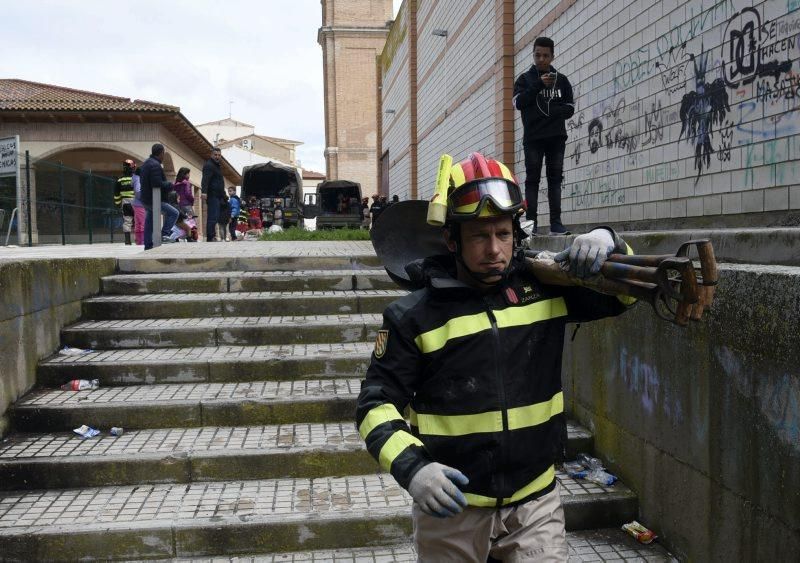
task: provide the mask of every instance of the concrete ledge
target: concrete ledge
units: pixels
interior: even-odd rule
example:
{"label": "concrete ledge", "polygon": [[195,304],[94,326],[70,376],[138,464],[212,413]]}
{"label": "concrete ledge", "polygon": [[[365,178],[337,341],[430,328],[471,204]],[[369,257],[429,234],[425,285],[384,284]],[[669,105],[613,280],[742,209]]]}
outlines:
{"label": "concrete ledge", "polygon": [[[800,228],[754,228],[752,229],[706,229],[663,231],[628,231],[619,233],[638,254],[674,254],[683,242],[695,239],[711,239],[718,262],[800,266]],[[564,237],[538,236],[530,239],[528,243],[531,248],[543,250],[561,251],[575,236]]]}
{"label": "concrete ledge", "polygon": [[53,260],[37,259],[18,261],[0,261],[0,287],[4,296],[0,310],[0,414],[0,437],[9,430],[8,418],[4,415],[8,407],[34,386],[37,362],[59,348],[61,328],[77,319],[80,315],[82,298],[99,292],[101,277],[114,272],[116,261],[112,258],[66,258]]}
{"label": "concrete ledge", "polygon": [[714,308],[703,321],[682,329],[658,319],[644,303],[620,318],[584,324],[565,352],[565,385],[569,392],[568,405],[577,419],[595,433],[596,449],[640,496],[642,517],[659,525],[662,536],[673,551],[704,560],[790,560],[800,547],[800,344],[800,267],[722,264]]}

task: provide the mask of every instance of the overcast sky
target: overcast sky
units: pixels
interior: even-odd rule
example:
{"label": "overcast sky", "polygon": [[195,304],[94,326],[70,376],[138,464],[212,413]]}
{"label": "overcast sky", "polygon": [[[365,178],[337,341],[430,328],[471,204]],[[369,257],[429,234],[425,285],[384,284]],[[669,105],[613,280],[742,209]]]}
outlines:
{"label": "overcast sky", "polygon": [[[134,3],[104,0],[28,0],[19,2],[3,2],[3,40],[5,51],[0,69],[0,78],[15,78],[176,105],[191,122],[199,124],[228,117],[230,107],[233,118],[254,125],[258,134],[293,139],[304,143],[297,152],[304,168],[324,172],[324,125],[322,51],[317,42],[317,31],[321,23],[321,0],[160,0],[139,0]],[[394,0],[395,12],[401,0]]]}

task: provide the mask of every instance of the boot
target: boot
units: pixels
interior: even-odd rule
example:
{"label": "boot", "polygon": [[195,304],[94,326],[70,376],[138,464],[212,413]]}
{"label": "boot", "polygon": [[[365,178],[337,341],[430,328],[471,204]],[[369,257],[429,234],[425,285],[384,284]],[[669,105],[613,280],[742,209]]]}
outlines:
{"label": "boot", "polygon": [[125,243],[126,245],[130,245],[132,244],[131,237],[131,233],[129,232],[125,232],[124,235]]}

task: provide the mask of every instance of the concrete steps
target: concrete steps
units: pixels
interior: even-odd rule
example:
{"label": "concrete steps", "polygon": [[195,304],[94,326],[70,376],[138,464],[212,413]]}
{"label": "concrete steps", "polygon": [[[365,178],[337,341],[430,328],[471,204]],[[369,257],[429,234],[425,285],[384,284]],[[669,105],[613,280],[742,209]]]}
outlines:
{"label": "concrete steps", "polygon": [[[78,489],[19,491],[4,494],[0,503],[0,550],[7,558],[46,559],[56,552],[66,559],[85,557],[114,559],[228,554],[384,545],[407,541],[411,530],[410,497],[391,477],[380,473],[340,477],[302,478],[122,486],[86,487]],[[559,473],[567,527],[571,530],[619,524],[634,517],[636,512],[636,496],[621,484],[608,488],[576,481]]]}
{"label": "concrete steps", "polygon": [[[104,294],[84,302],[82,320],[62,331],[62,344],[93,350],[78,356],[57,353],[39,363],[36,379],[41,386],[17,402],[10,413],[14,433],[0,444],[0,560],[153,559],[208,560],[213,557],[246,561],[415,561],[411,542],[410,498],[368,455],[353,423],[355,404],[385,306],[407,292],[393,288],[371,254],[336,255],[331,247],[291,246],[294,256],[279,256],[281,245],[264,245],[266,257],[235,250],[249,246],[205,245],[234,255],[170,257],[168,248],[120,261],[119,274],[102,279]],[[622,560],[667,561],[670,557],[658,547],[642,547],[614,527],[637,516],[637,496],[621,483],[607,488],[573,480],[559,472],[573,561],[617,557]],[[569,424],[569,452],[593,451],[592,435],[585,429]],[[100,379],[101,388],[90,391],[62,391],[57,387],[70,379]],[[70,431],[84,423],[102,430],[102,435],[84,441]],[[126,428],[121,438],[108,435],[111,425]]]}
{"label": "concrete steps", "polygon": [[[581,530],[566,532],[569,552],[569,563],[605,561],[631,561],[653,563],[663,563],[677,561],[659,545],[643,546],[639,544],[630,536],[618,529]],[[225,558],[232,563],[305,563],[314,562],[347,563],[357,562],[372,563],[412,563],[417,561],[416,553],[412,544],[383,547],[308,551],[276,554],[277,553]],[[177,558],[175,563],[194,562],[213,562],[212,558]]]}
{"label": "concrete steps", "polygon": [[[351,422],[311,424],[303,422],[292,424],[230,427],[208,426],[202,427],[128,430],[120,437],[111,436],[105,427],[102,435],[90,440],[78,440],[74,433],[18,433],[0,445],[0,490],[74,488],[90,486],[196,482],[203,481],[270,479],[297,477],[310,478],[366,474],[376,471],[376,465]],[[592,450],[591,435],[583,428],[569,424],[569,451],[574,453]]]}
{"label": "concrete steps", "polygon": [[86,349],[114,349],[180,347],[212,347],[226,345],[271,345],[300,344],[308,342],[373,342],[382,321],[381,314],[356,314],[350,315],[287,316],[283,317],[219,317],[176,319],[151,319],[96,321],[80,322],[62,330],[62,342],[68,346]]}
{"label": "concrete steps", "polygon": [[37,378],[41,385],[57,387],[72,379],[99,379],[102,386],[171,383],[274,381],[309,378],[362,377],[366,370],[374,344],[364,342],[349,343],[257,346],[223,346],[98,350],[78,356],[58,354],[39,364]]}
{"label": "concrete steps", "polygon": [[281,316],[381,313],[388,304],[407,293],[401,290],[357,290],[353,291],[301,292],[244,292],[223,294],[219,293],[201,293],[185,295],[179,299],[170,294],[151,294],[131,296],[101,296],[84,300],[82,307],[83,318],[93,320],[165,318],[186,318],[220,316],[224,317],[260,315]]}
{"label": "concrete steps", "polygon": [[397,289],[396,285],[383,269],[377,270],[347,270],[310,270],[263,272],[185,272],[181,273],[137,275],[133,274],[108,276],[102,278],[103,293],[126,295],[156,293],[256,292],[353,290],[360,289]]}
{"label": "concrete steps", "polygon": [[360,385],[361,378],[339,379],[331,378],[290,381],[275,381],[236,383],[168,384],[102,388],[97,390],[77,392],[46,389],[34,391],[16,403],[10,413],[15,429],[26,432],[68,431],[84,424],[108,429],[114,426],[132,429],[213,426],[234,426],[345,421],[353,417]]}

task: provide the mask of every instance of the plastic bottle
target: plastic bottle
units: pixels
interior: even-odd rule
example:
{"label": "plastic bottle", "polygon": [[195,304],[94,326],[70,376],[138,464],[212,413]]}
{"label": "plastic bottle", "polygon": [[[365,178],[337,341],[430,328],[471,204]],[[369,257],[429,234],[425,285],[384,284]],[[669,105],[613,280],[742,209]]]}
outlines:
{"label": "plastic bottle", "polygon": [[77,391],[98,389],[100,386],[98,378],[93,380],[72,380],[68,382],[61,386],[61,390],[72,391]]}

